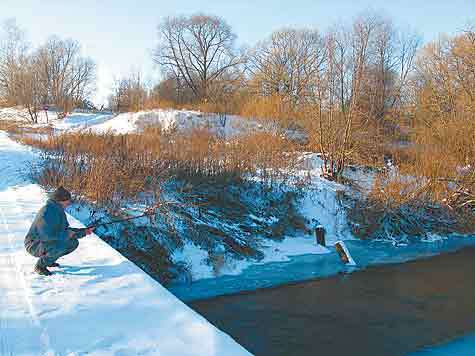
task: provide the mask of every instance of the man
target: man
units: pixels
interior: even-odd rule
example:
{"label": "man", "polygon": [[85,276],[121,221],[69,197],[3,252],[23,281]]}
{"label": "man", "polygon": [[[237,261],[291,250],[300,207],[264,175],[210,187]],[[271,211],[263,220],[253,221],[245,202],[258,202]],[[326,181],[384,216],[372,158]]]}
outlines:
{"label": "man", "polygon": [[68,207],[71,203],[71,193],[61,186],[51,194],[49,199],[44,207],[39,211],[32,224],[28,233],[25,238],[25,247],[28,253],[35,257],[39,258],[35,266],[34,271],[41,275],[48,276],[52,274],[47,267],[60,267],[56,260],[74,251],[79,245],[78,239],[90,234],[93,232],[94,228],[82,229],[76,229],[69,226],[64,209]]}

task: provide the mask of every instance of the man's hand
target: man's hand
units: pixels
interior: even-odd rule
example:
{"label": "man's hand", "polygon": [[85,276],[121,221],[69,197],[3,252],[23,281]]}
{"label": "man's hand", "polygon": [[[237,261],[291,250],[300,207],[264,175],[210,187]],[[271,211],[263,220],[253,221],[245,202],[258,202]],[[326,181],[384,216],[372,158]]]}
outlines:
{"label": "man's hand", "polygon": [[94,227],[89,227],[91,228],[86,228],[85,230],[85,234],[86,236],[91,234],[93,233],[95,229]]}

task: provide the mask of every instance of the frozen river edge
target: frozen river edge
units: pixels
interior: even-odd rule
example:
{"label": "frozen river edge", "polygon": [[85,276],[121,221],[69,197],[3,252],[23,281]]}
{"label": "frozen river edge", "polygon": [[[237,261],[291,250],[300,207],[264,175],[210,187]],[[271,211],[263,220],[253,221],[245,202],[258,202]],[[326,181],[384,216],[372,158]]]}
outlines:
{"label": "frozen river edge", "polygon": [[475,246],[475,238],[457,235],[452,235],[447,238],[432,242],[419,242],[404,246],[396,247],[388,243],[376,241],[347,240],[345,243],[358,266],[349,266],[342,263],[334,247],[328,247],[329,253],[306,254],[295,256],[289,256],[286,262],[274,262],[249,266],[237,275],[226,275],[214,278],[200,279],[189,284],[184,283],[171,286],[169,290],[183,301],[188,302],[226,295],[252,291],[263,288],[269,288],[332,276],[341,273],[351,273],[373,266],[396,263],[401,263],[429,257],[444,253],[453,252],[468,246]]}

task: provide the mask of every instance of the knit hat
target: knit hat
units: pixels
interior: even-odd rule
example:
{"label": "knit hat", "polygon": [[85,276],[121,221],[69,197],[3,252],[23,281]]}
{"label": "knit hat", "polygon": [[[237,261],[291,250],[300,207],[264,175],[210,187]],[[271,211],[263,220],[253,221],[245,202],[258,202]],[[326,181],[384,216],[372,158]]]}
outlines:
{"label": "knit hat", "polygon": [[71,193],[62,186],[59,186],[52,194],[51,192],[50,198],[55,201],[60,202],[64,201],[71,200]]}

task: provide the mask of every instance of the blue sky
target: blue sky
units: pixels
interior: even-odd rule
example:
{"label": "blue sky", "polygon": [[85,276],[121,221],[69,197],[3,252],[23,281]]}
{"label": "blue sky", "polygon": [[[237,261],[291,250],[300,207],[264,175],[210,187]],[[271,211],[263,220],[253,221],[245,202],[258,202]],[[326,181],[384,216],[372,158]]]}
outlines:
{"label": "blue sky", "polygon": [[272,0],[242,0],[232,1],[220,0],[182,1],[144,0],[74,0],[0,0],[0,21],[15,17],[18,24],[27,31],[29,40],[34,44],[44,41],[49,35],[54,34],[79,40],[86,54],[92,57],[98,63],[99,89],[97,101],[104,97],[114,78],[128,73],[133,70],[142,72],[146,78],[153,80],[159,77],[158,69],[154,68],[150,54],[157,41],[156,26],[162,17],[200,12],[221,16],[231,25],[238,36],[238,43],[251,45],[264,38],[273,31],[286,26],[312,26],[323,32],[330,26],[348,21],[360,13],[369,10],[381,12],[392,19],[397,26],[413,28],[422,35],[425,42],[435,39],[441,33],[453,34],[475,19],[475,0],[402,0],[394,1],[372,0],[296,0],[290,1]]}

